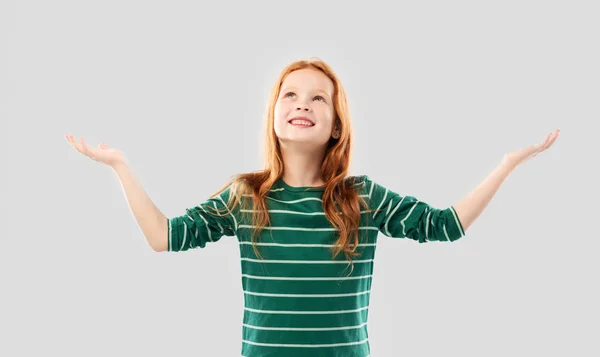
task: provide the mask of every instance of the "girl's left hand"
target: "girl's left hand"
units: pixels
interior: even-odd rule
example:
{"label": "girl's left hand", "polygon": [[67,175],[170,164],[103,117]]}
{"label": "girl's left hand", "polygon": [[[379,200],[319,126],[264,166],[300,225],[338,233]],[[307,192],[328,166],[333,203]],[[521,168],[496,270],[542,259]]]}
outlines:
{"label": "girl's left hand", "polygon": [[502,161],[503,164],[507,164],[513,166],[511,167],[516,167],[530,159],[534,157],[538,154],[548,149],[556,140],[560,133],[560,129],[558,129],[553,132],[547,135],[544,141],[538,144],[525,147],[521,149],[507,153],[504,157]]}

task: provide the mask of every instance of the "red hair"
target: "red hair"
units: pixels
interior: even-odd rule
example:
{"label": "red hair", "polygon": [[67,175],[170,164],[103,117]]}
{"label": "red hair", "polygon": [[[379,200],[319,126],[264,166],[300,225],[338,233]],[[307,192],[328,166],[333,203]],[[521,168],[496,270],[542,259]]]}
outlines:
{"label": "red hair", "polygon": [[271,225],[265,201],[265,197],[273,185],[283,174],[284,164],[278,140],[274,128],[274,108],[280,93],[282,83],[291,72],[308,68],[320,71],[333,81],[334,88],[333,99],[334,111],[334,127],[338,128],[341,136],[337,139],[331,138],[326,150],[325,156],[320,168],[322,180],[326,182],[322,199],[325,216],[339,232],[339,236],[332,250],[333,259],[343,251],[348,260],[358,255],[356,251],[359,243],[358,229],[361,217],[361,206],[366,208],[367,204],[358,194],[355,189],[355,183],[352,177],[347,177],[351,160],[352,138],[351,122],[346,92],[339,79],[330,66],[318,58],[313,58],[306,60],[298,60],[287,65],[280,73],[270,92],[265,125],[265,169],[255,172],[236,174],[233,179],[218,191],[211,196],[215,197],[231,185],[228,205],[231,210],[241,202],[242,194],[251,194],[253,198],[252,215],[251,222],[255,227],[251,240],[256,255],[260,257],[256,244],[257,237],[266,225]]}

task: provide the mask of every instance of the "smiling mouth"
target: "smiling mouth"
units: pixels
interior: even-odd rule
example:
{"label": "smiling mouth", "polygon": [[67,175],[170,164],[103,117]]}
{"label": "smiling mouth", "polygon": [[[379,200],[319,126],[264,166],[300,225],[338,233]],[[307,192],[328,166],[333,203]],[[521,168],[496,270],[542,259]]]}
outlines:
{"label": "smiling mouth", "polygon": [[311,127],[316,125],[310,120],[306,118],[296,118],[289,120],[288,123],[294,126],[299,127],[304,127],[306,128]]}
{"label": "smiling mouth", "polygon": [[292,123],[290,122],[289,124],[296,127],[305,128],[310,128],[314,126],[314,125],[315,124],[311,125],[296,123]]}

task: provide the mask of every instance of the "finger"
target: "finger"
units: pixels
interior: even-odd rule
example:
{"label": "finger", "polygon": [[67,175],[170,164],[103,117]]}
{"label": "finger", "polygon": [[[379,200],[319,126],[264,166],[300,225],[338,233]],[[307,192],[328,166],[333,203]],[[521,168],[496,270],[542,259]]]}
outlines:
{"label": "finger", "polygon": [[544,151],[550,141],[553,134],[554,133],[549,133],[545,138],[543,142],[537,145],[537,149],[536,154],[540,152]]}
{"label": "finger", "polygon": [[551,135],[549,140],[546,143],[542,149],[542,151],[543,151],[549,148],[556,140],[559,134],[559,130],[555,130]]}
{"label": "finger", "polygon": [[558,135],[560,131],[558,129],[553,132],[547,135],[546,139],[544,141],[536,152],[532,157],[533,158],[534,157],[541,152],[542,152],[549,148],[554,142],[558,136]]}
{"label": "finger", "polygon": [[73,145],[72,141],[70,137],[70,134],[65,134],[65,137],[68,143],[73,147]]}
{"label": "finger", "polygon": [[538,154],[539,152],[543,151],[544,146],[545,146],[548,141],[548,136],[544,141],[538,144],[533,146],[534,156]]}
{"label": "finger", "polygon": [[82,145],[84,150],[84,153],[91,158],[95,160],[96,160],[95,153],[96,151],[89,146],[85,140],[83,136],[81,136]]}
{"label": "finger", "polygon": [[553,144],[557,139],[560,134],[560,129],[557,129],[555,132],[553,137],[547,147],[549,148],[549,147],[553,145]]}
{"label": "finger", "polygon": [[552,135],[552,133],[551,133],[547,135],[544,140],[540,145],[540,147],[544,147],[545,144],[546,146],[546,144],[550,139]]}
{"label": "finger", "polygon": [[81,146],[82,151],[85,155],[89,155],[88,145],[83,136],[80,136]]}
{"label": "finger", "polygon": [[73,135],[69,134],[69,140],[72,145],[72,146],[77,152],[82,153],[82,149],[78,142],[76,140]]}

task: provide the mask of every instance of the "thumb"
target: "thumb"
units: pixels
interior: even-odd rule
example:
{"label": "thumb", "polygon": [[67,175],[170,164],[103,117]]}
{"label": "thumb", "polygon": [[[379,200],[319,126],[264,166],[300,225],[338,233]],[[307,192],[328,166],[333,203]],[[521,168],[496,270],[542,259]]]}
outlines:
{"label": "thumb", "polygon": [[103,150],[106,149],[110,148],[108,146],[108,144],[107,146],[104,142],[100,142],[98,145],[99,148]]}

